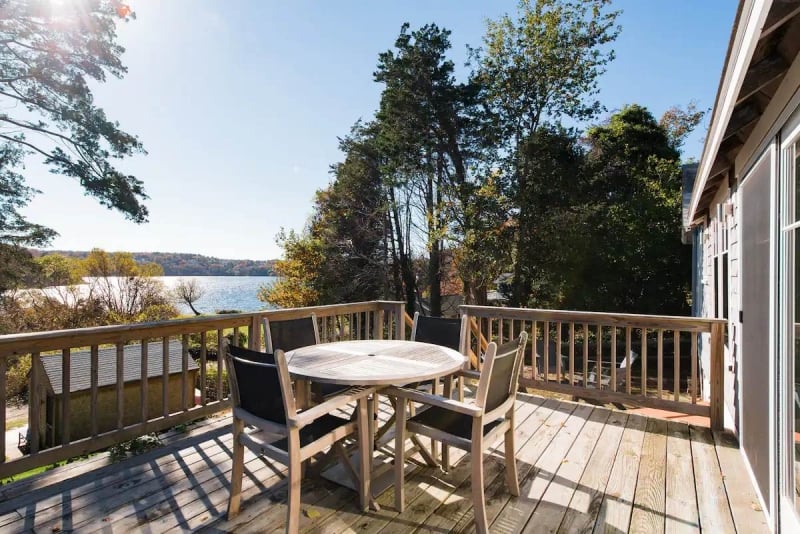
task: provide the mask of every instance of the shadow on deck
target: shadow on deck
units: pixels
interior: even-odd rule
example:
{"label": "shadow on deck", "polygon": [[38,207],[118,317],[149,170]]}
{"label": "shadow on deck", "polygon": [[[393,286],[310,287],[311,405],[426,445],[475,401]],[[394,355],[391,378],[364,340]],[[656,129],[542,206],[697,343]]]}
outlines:
{"label": "shadow on deck", "polygon": [[[517,405],[517,458],[522,496],[513,499],[504,488],[502,456],[493,454],[485,460],[487,510],[493,532],[550,531],[661,532],[665,531],[754,532],[768,531],[736,444],[731,436],[678,422],[655,419],[581,404],[520,394]],[[285,468],[246,452],[242,510],[232,523],[225,520],[231,465],[230,417],[207,419],[187,434],[167,436],[163,447],[111,465],[106,454],[71,464],[0,488],[0,532],[146,531],[264,532],[284,530],[286,507]],[[303,480],[301,530],[309,532],[459,532],[473,530],[469,456],[453,449],[454,467],[448,472],[409,462],[406,483],[406,512],[394,513],[392,488],[377,498],[382,511],[365,513],[358,511],[356,493],[321,478]]]}

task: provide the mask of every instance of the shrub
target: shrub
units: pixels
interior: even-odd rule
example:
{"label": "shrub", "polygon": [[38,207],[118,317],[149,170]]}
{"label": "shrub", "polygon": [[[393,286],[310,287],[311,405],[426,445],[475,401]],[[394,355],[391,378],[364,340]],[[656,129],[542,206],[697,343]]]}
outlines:
{"label": "shrub", "polygon": [[202,387],[201,377],[199,373],[197,375],[196,384],[196,388],[203,392],[207,401],[214,401],[229,396],[230,390],[227,373],[227,370],[223,369],[222,374],[222,397],[218,397],[217,390],[217,379],[218,369],[216,363],[211,363],[207,365],[205,387]]}
{"label": "shrub", "polygon": [[21,400],[27,398],[28,388],[28,379],[31,367],[31,359],[30,355],[22,355],[24,356],[10,357],[8,363],[9,363],[6,377],[7,381],[6,387],[7,389],[7,394],[9,398],[18,398]]}

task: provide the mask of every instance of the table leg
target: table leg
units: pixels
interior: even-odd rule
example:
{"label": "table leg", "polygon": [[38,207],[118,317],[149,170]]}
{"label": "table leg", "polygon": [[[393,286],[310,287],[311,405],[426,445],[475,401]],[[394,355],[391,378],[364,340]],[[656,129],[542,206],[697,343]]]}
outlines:
{"label": "table leg", "polygon": [[303,379],[297,379],[295,382],[295,400],[298,409],[306,409],[311,406],[311,402],[310,381]]}

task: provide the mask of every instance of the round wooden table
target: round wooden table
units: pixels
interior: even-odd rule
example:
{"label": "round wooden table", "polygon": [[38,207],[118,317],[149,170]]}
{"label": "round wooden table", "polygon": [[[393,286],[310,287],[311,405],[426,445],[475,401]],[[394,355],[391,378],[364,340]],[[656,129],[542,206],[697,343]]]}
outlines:
{"label": "round wooden table", "polygon": [[290,374],[295,378],[330,384],[361,386],[399,386],[449,375],[463,368],[466,358],[457,351],[446,347],[425,343],[400,340],[355,340],[320,344],[299,348],[286,353]]}
{"label": "round wooden table", "polygon": [[[377,386],[380,392],[380,386],[401,386],[450,375],[462,369],[468,360],[458,351],[440,345],[400,340],[354,340],[319,344],[303,347],[286,353],[289,372],[296,381],[296,392],[298,404],[302,406],[307,405],[309,398],[308,386],[310,382],[355,386]],[[371,486],[375,496],[393,484],[391,457],[386,457],[382,459],[382,466],[373,471]],[[350,479],[344,475],[340,464],[322,474],[325,478],[352,488],[348,483]],[[375,429],[373,418],[369,418],[370,429],[369,434],[372,439],[380,439],[392,426],[396,416],[392,415],[379,430]],[[429,465],[436,465],[435,452],[428,454],[414,435],[412,439]],[[371,498],[371,505],[378,511],[377,503]],[[375,447],[370,442],[369,451]]]}

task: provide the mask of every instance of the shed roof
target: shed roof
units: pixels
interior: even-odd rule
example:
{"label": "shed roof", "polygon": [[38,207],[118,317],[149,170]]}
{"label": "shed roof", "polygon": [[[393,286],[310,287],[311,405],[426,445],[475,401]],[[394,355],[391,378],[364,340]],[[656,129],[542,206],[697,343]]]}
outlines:
{"label": "shed roof", "polygon": [[[89,390],[91,386],[91,351],[77,351],[70,354],[70,392]],[[117,370],[116,361],[116,347],[98,349],[98,387],[108,386],[116,383]],[[142,349],[140,344],[125,346],[123,350],[123,383],[141,380],[141,357]],[[63,392],[62,371],[62,356],[57,354],[40,356],[46,376],[55,395],[59,395]],[[161,341],[147,344],[147,354],[148,358],[147,373],[148,378],[159,377],[163,375],[163,354]],[[182,345],[180,341],[174,340],[168,344],[169,374],[182,373]],[[199,367],[190,356],[188,360],[188,371],[195,370]]]}

